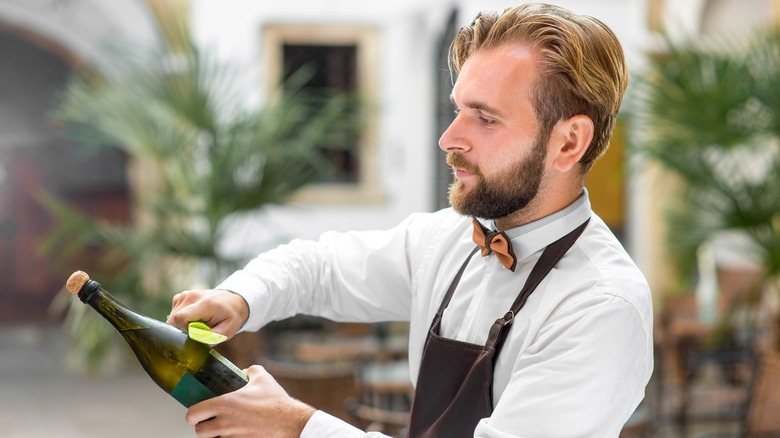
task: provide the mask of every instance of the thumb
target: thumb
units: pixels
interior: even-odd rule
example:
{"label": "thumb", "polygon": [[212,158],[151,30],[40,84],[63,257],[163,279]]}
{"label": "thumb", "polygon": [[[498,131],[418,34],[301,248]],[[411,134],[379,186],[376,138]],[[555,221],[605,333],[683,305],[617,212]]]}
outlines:
{"label": "thumb", "polygon": [[248,368],[242,371],[247,375],[250,380],[258,380],[271,376],[268,372],[263,366],[259,365],[253,365]]}

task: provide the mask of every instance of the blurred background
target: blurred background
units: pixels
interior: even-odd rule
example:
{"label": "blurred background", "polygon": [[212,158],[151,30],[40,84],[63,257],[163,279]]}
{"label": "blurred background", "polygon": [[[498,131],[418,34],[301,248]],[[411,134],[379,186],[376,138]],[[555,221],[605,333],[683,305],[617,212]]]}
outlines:
{"label": "blurred background", "polygon": [[[164,320],[173,294],[188,288],[213,286],[254,255],[295,238],[316,238],[322,231],[388,229],[413,212],[446,208],[450,171],[436,142],[453,117],[446,52],[456,31],[481,10],[500,10],[517,4],[498,0],[362,1],[355,0],[263,2],[248,0],[0,0],[0,435],[6,437],[195,436],[184,422],[185,410],[144,376],[121,337],[100,317],[62,290],[69,273],[82,268],[130,307]],[[630,65],[631,83],[610,149],[589,173],[587,183],[594,209],[617,235],[651,283],[655,307],[656,368],[644,402],[626,426],[624,437],[780,436],[779,320],[780,224],[780,4],[779,0],[571,0],[550,2],[603,20],[620,38]],[[340,324],[309,317],[296,317],[232,339],[219,349],[240,367],[261,362],[291,394],[357,425],[402,437],[410,400],[404,323]]]}

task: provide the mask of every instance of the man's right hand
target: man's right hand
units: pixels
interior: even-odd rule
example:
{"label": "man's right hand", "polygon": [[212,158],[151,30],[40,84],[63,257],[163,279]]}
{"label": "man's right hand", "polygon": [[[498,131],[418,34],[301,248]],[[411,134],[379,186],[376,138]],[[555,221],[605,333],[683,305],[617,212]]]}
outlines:
{"label": "man's right hand", "polygon": [[233,337],[243,325],[249,315],[249,309],[245,300],[238,294],[225,290],[188,290],[175,295],[172,301],[172,310],[166,322],[185,329],[190,321],[201,321],[207,324],[214,332]]}

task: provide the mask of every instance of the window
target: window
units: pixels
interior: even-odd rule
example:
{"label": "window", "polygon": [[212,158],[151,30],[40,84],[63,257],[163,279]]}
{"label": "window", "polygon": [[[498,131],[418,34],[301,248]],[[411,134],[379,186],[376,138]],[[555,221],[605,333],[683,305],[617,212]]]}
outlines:
{"label": "window", "polygon": [[[264,28],[263,39],[267,82],[266,86],[270,95],[279,88],[279,84],[303,66],[311,69],[310,76],[302,87],[314,91],[333,90],[355,92],[371,107],[377,87],[377,38],[375,29],[363,27],[343,27],[291,25],[269,25]],[[377,160],[375,118],[372,112],[361,136],[343,149],[328,150],[327,155],[336,171],[325,180],[304,189],[296,197],[296,201],[323,203],[356,203],[379,202],[383,199],[377,175],[378,164]]]}
{"label": "window", "polygon": [[[320,91],[334,90],[342,92],[356,92],[356,59],[357,47],[353,45],[335,45],[283,44],[283,77],[285,81],[302,68],[311,68],[311,76],[300,88],[311,91]],[[355,138],[351,144],[341,145],[342,149],[323,149],[324,153],[333,167],[334,171],[323,183],[347,183],[354,184],[358,182],[359,164],[359,139]]]}

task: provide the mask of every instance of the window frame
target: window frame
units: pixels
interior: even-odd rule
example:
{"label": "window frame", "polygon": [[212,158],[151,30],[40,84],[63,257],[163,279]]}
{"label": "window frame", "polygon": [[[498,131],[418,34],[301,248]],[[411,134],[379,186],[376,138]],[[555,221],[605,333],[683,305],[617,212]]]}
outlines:
{"label": "window frame", "polygon": [[366,115],[364,128],[357,143],[357,183],[315,183],[303,188],[291,199],[295,202],[318,204],[381,203],[386,199],[380,186],[379,175],[379,160],[377,132],[377,115],[374,108],[377,101],[379,57],[378,58],[379,42],[378,32],[375,28],[366,26],[341,26],[298,24],[266,24],[262,31],[262,43],[263,63],[265,70],[265,89],[270,100],[280,91],[280,79],[283,73],[283,49],[285,44],[339,46],[352,45],[356,47],[356,89],[362,101],[370,108],[364,111]]}

